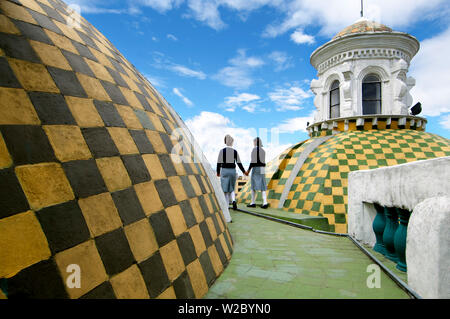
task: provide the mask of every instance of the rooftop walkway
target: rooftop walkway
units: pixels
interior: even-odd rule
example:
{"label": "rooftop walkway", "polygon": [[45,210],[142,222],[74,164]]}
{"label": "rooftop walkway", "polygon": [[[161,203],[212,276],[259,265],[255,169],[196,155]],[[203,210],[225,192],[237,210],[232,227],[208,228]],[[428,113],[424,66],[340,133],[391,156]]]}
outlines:
{"label": "rooftop walkway", "polygon": [[234,240],[234,251],[230,262],[224,272],[211,287],[205,298],[261,299],[268,298],[274,299],[329,298],[410,298],[405,292],[381,270],[381,288],[367,288],[367,277],[372,274],[367,271],[367,267],[374,262],[347,238],[317,233],[307,230],[301,229],[244,213],[230,210],[234,223],[227,224]]}

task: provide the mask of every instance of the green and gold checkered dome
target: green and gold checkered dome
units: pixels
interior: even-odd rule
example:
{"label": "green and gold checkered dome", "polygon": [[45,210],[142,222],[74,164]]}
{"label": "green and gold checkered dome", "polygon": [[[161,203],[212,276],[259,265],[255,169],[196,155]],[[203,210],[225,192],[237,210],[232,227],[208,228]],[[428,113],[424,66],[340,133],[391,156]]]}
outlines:
{"label": "green and gold checkered dome", "polygon": [[[181,155],[194,159],[199,156],[188,153],[190,147],[183,148],[185,153],[170,154],[177,141],[170,136],[183,122],[151,85],[98,30],[58,0],[0,0],[0,298],[201,298],[227,265],[232,253],[232,241],[210,181],[203,166],[196,161],[179,161]],[[81,286],[73,285],[78,272]]]}
{"label": "green and gold checkered dome", "polygon": [[[315,216],[323,216],[327,218],[330,226],[330,230],[339,233],[347,233],[347,200],[348,172],[358,170],[364,170],[450,155],[450,141],[440,136],[409,128],[400,129],[393,123],[394,128],[360,130],[352,129],[331,136],[312,151],[303,163],[297,174],[291,177],[294,167],[302,153],[310,144],[323,137],[320,133],[315,137],[295,145],[285,151],[270,163],[266,172],[266,179],[268,187],[268,201],[272,207],[278,207],[281,199],[283,210],[290,212],[299,213]],[[238,201],[242,203],[249,203],[251,199],[250,182],[248,182],[238,195]],[[286,184],[290,176],[293,181],[290,186]],[[282,192],[288,193],[286,197],[282,199]],[[290,187],[287,192],[286,187]]]}

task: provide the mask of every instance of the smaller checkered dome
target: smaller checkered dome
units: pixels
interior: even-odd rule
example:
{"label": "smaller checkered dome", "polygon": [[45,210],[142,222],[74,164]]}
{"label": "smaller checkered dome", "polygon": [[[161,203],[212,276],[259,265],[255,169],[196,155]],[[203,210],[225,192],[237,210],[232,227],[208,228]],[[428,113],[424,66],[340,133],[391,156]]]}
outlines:
{"label": "smaller checkered dome", "polygon": [[[347,198],[348,176],[349,171],[370,169],[445,156],[450,156],[450,140],[437,135],[411,129],[397,129],[397,123],[390,123],[395,129],[354,130],[342,132],[334,135],[314,137],[294,145],[286,150],[267,165],[266,178],[268,189],[268,200],[271,206],[277,208],[280,204],[283,210],[295,213],[326,217],[330,226],[328,230],[340,233],[347,233]],[[251,197],[250,181],[248,182],[237,196],[238,201],[242,203],[250,203]],[[305,152],[310,154],[305,158],[301,155]],[[321,138],[320,144],[314,144]]]}
{"label": "smaller checkered dome", "polygon": [[[0,290],[0,297],[59,298],[201,298],[231,259],[232,241],[212,186],[202,164],[193,160],[199,157],[192,153],[187,133],[177,129],[183,126],[180,118],[152,86],[97,29],[58,0],[1,0],[0,5],[0,280],[7,280],[6,291]],[[66,281],[77,268],[81,271],[81,287],[73,287]],[[180,140],[186,144],[181,153],[171,152]],[[181,154],[191,160],[181,161]]]}

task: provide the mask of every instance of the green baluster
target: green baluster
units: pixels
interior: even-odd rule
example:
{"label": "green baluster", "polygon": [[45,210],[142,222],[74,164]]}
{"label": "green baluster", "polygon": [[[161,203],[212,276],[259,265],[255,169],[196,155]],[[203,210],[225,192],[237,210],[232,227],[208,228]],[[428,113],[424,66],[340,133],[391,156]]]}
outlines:
{"label": "green baluster", "polygon": [[398,261],[396,267],[398,269],[401,271],[406,272],[407,268],[406,261],[406,255],[405,257],[406,249],[407,227],[409,220],[410,216],[410,212],[408,210],[397,208],[397,212],[399,216],[400,222],[395,234],[394,241],[395,250],[398,257]]}
{"label": "green baluster", "polygon": [[397,262],[397,258],[395,250],[394,241],[395,233],[398,227],[398,216],[395,208],[391,207],[387,208],[385,207],[384,213],[386,217],[386,224],[383,235],[383,241],[386,248],[386,257],[392,261]]}
{"label": "green baluster", "polygon": [[375,251],[380,253],[384,255],[386,254],[386,250],[385,246],[383,242],[383,235],[386,224],[386,219],[384,213],[384,208],[378,204],[374,204],[377,214],[373,222],[373,230],[375,234],[376,238],[376,243],[374,247],[373,248]]}

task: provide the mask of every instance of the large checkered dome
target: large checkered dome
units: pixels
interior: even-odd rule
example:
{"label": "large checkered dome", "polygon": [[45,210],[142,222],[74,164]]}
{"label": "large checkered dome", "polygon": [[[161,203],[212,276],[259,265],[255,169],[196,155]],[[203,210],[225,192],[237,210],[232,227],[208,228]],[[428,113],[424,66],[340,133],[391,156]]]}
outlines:
{"label": "large checkered dome", "polygon": [[59,0],[0,0],[0,298],[201,298],[223,270],[232,254],[232,241],[210,179],[197,153],[192,152],[189,134],[180,118],[152,86],[99,31]]}
{"label": "large checkered dome", "polygon": [[[450,155],[450,140],[434,134],[426,133],[422,129],[413,127],[401,128],[394,119],[388,127],[379,123],[377,128],[373,127],[357,130],[354,119],[352,129],[332,135],[320,134],[307,140],[290,147],[268,164],[266,171],[266,179],[268,186],[268,201],[272,207],[279,207],[288,212],[327,217],[330,232],[347,233],[347,200],[348,172],[358,170],[364,170]],[[250,203],[251,199],[250,183],[247,183],[238,195],[238,201],[244,203]]]}

